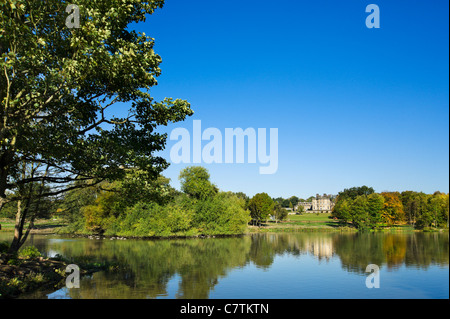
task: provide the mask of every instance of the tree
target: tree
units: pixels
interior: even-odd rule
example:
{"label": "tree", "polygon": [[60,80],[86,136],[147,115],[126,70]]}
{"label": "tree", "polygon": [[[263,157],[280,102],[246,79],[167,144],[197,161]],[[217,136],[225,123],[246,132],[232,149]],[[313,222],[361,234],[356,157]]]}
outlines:
{"label": "tree", "polygon": [[288,211],[284,208],[277,202],[275,202],[274,205],[273,213],[271,214],[275,219],[277,221],[281,221],[285,219],[288,215]]}
{"label": "tree", "polygon": [[355,227],[361,230],[366,229],[370,227],[370,217],[369,213],[367,196],[361,195],[355,198],[352,202],[350,206],[350,212],[351,220]]}
{"label": "tree", "polygon": [[376,228],[378,223],[382,222],[382,210],[384,206],[384,198],[381,194],[374,193],[367,196],[367,209],[369,217],[368,224],[368,225],[371,229]]}
{"label": "tree", "polygon": [[133,206],[137,202],[141,201],[150,202],[155,202],[159,204],[163,204],[167,203],[173,199],[178,192],[170,185],[170,179],[160,175],[155,179],[143,170],[131,169],[128,170],[124,179],[120,181],[117,188],[117,192],[122,196],[129,206]]}
{"label": "tree", "polygon": [[353,201],[349,198],[341,198],[341,199],[337,201],[337,202],[333,208],[331,216],[333,217],[341,220],[345,223],[349,222],[353,219],[352,218],[350,211],[350,206]]}
{"label": "tree", "polygon": [[430,199],[431,195],[420,192],[416,194],[416,199],[415,199],[417,207],[417,214],[415,217],[414,223],[414,227],[417,229],[422,229],[425,227],[429,227],[433,221],[433,217],[432,213],[428,204]]}
{"label": "tree", "polygon": [[411,191],[405,191],[400,194],[400,197],[404,208],[405,216],[408,222],[408,224],[413,225],[414,222],[417,214],[417,209],[418,205],[417,200],[417,192]]}
{"label": "tree", "polygon": [[243,200],[244,200],[244,209],[248,209],[248,204],[250,200],[250,199],[245,193],[241,192],[238,192],[234,193],[234,195]]}
{"label": "tree", "polygon": [[274,202],[267,193],[258,193],[250,199],[249,206],[250,213],[252,218],[260,225],[261,221],[265,221],[274,210]]}
{"label": "tree", "polygon": [[218,188],[213,184],[209,180],[210,176],[208,170],[203,167],[199,166],[191,166],[182,170],[179,175],[179,179],[181,182],[181,190],[192,197],[198,199],[205,199],[213,196],[218,193]]}
{"label": "tree", "polygon": [[[20,0],[5,0],[0,3],[0,127],[0,209],[8,200],[25,200],[6,196],[9,192],[31,183],[44,183],[51,186],[51,191],[40,193],[40,197],[60,194],[76,187],[97,184],[104,180],[122,179],[130,167],[143,170],[155,178],[168,166],[167,162],[153,153],[164,149],[167,135],[155,132],[157,126],[180,121],[193,114],[188,101],[168,98],[161,102],[154,101],[148,90],[158,83],[156,79],[161,73],[159,66],[162,60],[153,50],[154,39],[129,28],[130,24],[145,21],[148,14],[163,6],[164,0],[111,0],[106,3],[100,0],[78,0],[77,4],[81,12],[79,28],[68,28],[65,24],[67,16],[65,10],[70,1],[62,0],[32,1]],[[33,175],[24,177],[20,173],[20,167],[24,162],[40,164],[45,168]],[[107,112],[115,103],[124,103],[130,106],[127,116],[115,117]],[[80,183],[74,185],[74,181],[92,181],[84,184]]]}
{"label": "tree", "polygon": [[382,192],[381,194],[384,198],[384,202],[383,206],[382,215],[383,220],[388,224],[392,224],[405,221],[405,215],[402,202],[400,199],[400,193],[396,192]]}
{"label": "tree", "polygon": [[101,235],[106,231],[108,227],[120,214],[126,208],[123,204],[122,198],[117,194],[119,193],[112,191],[102,191],[98,196],[93,204],[81,208],[85,218],[85,226],[87,230],[91,232],[96,234]]}
{"label": "tree", "polygon": [[338,201],[345,198],[349,198],[353,200],[355,200],[358,196],[365,195],[369,195],[374,193],[375,192],[373,188],[371,187],[366,186],[362,186],[360,187],[353,187],[348,189],[344,189],[344,191],[338,193]]}
{"label": "tree", "polygon": [[[70,224],[74,224],[78,222],[83,216],[81,212],[82,208],[89,205],[93,205],[101,190],[103,183],[101,183],[94,186],[77,187],[63,194],[59,205],[58,210],[62,218],[63,218]],[[89,181],[77,181],[76,184],[81,183],[89,183]]]}
{"label": "tree", "polygon": [[448,194],[436,192],[429,198],[428,204],[430,213],[433,217],[433,223],[435,227],[448,225],[448,213],[449,209],[448,204],[449,198]]}
{"label": "tree", "polygon": [[245,201],[231,193],[219,192],[213,196],[197,201],[195,205],[193,221],[193,225],[197,227],[201,233],[210,235],[223,234],[242,234],[245,230],[250,220],[249,211],[244,209]]}
{"label": "tree", "polygon": [[300,199],[296,196],[291,196],[289,199],[290,203],[292,203],[293,207],[294,207],[298,204],[299,200]]}
{"label": "tree", "polygon": [[[31,230],[34,226],[34,222],[40,211],[42,202],[44,202],[40,195],[46,190],[44,182],[38,182],[28,183],[25,185],[20,185],[17,190],[18,195],[16,217],[15,221],[14,236],[8,252],[14,254],[24,244]],[[22,162],[21,173],[22,171],[22,178],[33,178],[37,170],[40,165],[38,164],[35,166],[33,162],[30,166],[27,162]],[[27,229],[24,233],[24,227],[28,217],[29,224]],[[46,174],[48,171],[48,165],[47,167]]]}

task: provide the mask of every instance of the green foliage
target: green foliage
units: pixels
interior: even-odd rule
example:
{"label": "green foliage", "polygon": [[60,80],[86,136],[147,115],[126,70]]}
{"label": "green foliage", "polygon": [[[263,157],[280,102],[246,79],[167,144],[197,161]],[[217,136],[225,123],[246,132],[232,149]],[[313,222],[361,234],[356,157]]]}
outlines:
{"label": "green foliage", "polygon": [[259,193],[252,197],[252,198],[249,202],[249,209],[251,213],[252,218],[259,222],[267,220],[268,216],[273,213],[275,203],[273,201],[267,193]]}
{"label": "green foliage", "polygon": [[383,222],[382,221],[382,210],[384,206],[384,198],[381,194],[374,193],[367,196],[367,208],[369,217],[368,220],[368,227],[374,229],[378,227],[379,223]]}
{"label": "green foliage", "polygon": [[357,196],[352,202],[350,206],[350,210],[351,220],[355,227],[361,230],[368,228],[367,221],[369,220],[368,205],[367,197],[363,195],[361,196]]}
{"label": "green foliage", "polygon": [[346,223],[351,221],[352,219],[351,213],[350,210],[350,206],[353,200],[345,198],[340,198],[337,202],[334,207],[332,212],[332,216],[336,218],[341,220]]}
{"label": "green foliage", "polygon": [[288,215],[288,211],[282,207],[281,206],[277,201],[274,205],[274,207],[272,215],[277,221],[281,221],[286,219]]}
{"label": "green foliage", "polygon": [[17,214],[17,203],[15,202],[6,202],[0,211],[0,218],[4,218],[11,219],[15,218],[16,212]]}
{"label": "green foliage", "polygon": [[[38,183],[29,183],[26,188],[22,187],[13,191],[8,194],[8,198],[18,198],[22,197],[26,198],[30,197],[31,199],[28,205],[28,211],[37,218],[50,218],[52,214],[56,211],[55,202],[53,198],[46,197],[37,199],[36,196],[38,194],[40,186]],[[0,211],[0,218],[8,218],[12,219],[15,218],[18,208],[18,204],[17,200],[12,200],[4,204],[4,205]],[[26,199],[21,202],[21,210],[24,211],[26,206]],[[42,192],[47,192],[51,189],[45,186]]]}
{"label": "green foliage", "polygon": [[230,193],[221,192],[216,195],[203,201],[198,201],[195,208],[194,223],[202,233],[215,235],[216,234],[240,234],[244,232],[250,219],[249,212],[245,208],[245,201]]}
{"label": "green foliage", "polygon": [[373,188],[363,187],[347,189],[339,194],[338,199],[332,211],[332,216],[339,219],[344,222],[349,222],[359,229],[363,229],[367,228],[374,229],[384,226],[390,226],[406,222],[418,229],[427,229],[427,227],[444,228],[448,228],[449,204],[449,195],[444,193],[436,192],[431,195],[412,191],[398,192],[384,192],[380,194],[372,192]]}
{"label": "green foliage", "polygon": [[120,229],[119,234],[128,235],[132,234],[136,236],[166,236],[170,234],[170,229],[168,223],[168,217],[167,210],[155,203],[149,203],[140,202],[126,211],[124,219],[120,221]]}
{"label": "green foliage", "polygon": [[34,246],[29,246],[22,248],[18,253],[19,257],[30,259],[33,258],[41,257],[41,254],[38,249]]}
{"label": "green foliage", "polygon": [[[93,205],[100,191],[99,187],[103,186],[103,182],[102,184],[96,186],[84,187],[76,188],[64,194],[64,196],[59,204],[59,208],[57,210],[57,216],[62,218],[71,224],[78,222],[83,218],[83,214],[81,211],[82,208],[89,205]],[[73,186],[87,186],[89,183],[89,181],[76,181]]]}
{"label": "green foliage", "polygon": [[[127,198],[123,199],[123,182],[113,191],[101,191],[93,203],[82,208],[85,222],[84,227],[91,233],[110,235],[147,237],[160,237],[198,235],[240,234],[244,232],[250,219],[249,212],[246,208],[246,200],[232,193],[218,192],[215,187],[209,181],[209,173],[201,167],[182,171],[184,184],[190,186],[185,188],[185,193],[167,197],[162,201],[158,201],[163,197],[157,196],[148,199],[144,198],[130,205],[131,201]],[[204,192],[205,188],[197,193],[191,188],[199,184],[208,185],[209,192]],[[144,181],[136,181],[132,183],[143,185]],[[167,178],[162,185],[166,186]]]}
{"label": "green foliage", "polygon": [[249,219],[249,213],[244,208],[245,202],[231,194],[221,192],[211,198],[203,200],[197,200],[187,197],[182,198],[177,202],[173,202],[163,206],[156,203],[150,203],[140,202],[127,210],[125,215],[118,222],[118,235],[147,236],[169,236],[193,234],[215,235],[222,234],[240,234],[244,232]]}
{"label": "green foliage", "polygon": [[366,196],[374,193],[375,192],[373,188],[371,187],[366,186],[363,186],[359,187],[353,187],[348,189],[344,189],[344,191],[338,193],[338,201],[343,199],[345,198],[354,200],[359,196],[366,195]]}
{"label": "green foliage", "polygon": [[10,245],[10,243],[5,241],[1,242],[0,243],[0,254],[5,253],[7,253],[9,249]]}
{"label": "green foliage", "polygon": [[[158,126],[180,121],[193,114],[189,102],[178,99],[166,98],[162,101],[154,101],[149,90],[158,83],[156,79],[161,73],[160,65],[163,59],[153,50],[155,39],[133,30],[132,25],[143,21],[158,8],[163,6],[164,0],[143,1],[139,0],[77,0],[81,15],[80,27],[72,29],[65,26],[68,15],[65,10],[70,1],[62,0],[33,1],[19,0],[0,1],[0,141],[0,210],[6,196],[12,193],[23,199],[35,194],[21,192],[21,188],[42,181],[53,186],[49,193],[55,196],[88,180],[94,183],[123,179],[131,167],[144,172],[154,180],[168,165],[167,160],[154,154],[164,149],[168,135],[156,132]],[[111,116],[108,108],[117,103],[130,106],[123,119]],[[37,163],[45,167],[32,177],[21,174],[20,166]],[[92,216],[105,214],[98,210],[92,209]],[[43,212],[49,212],[44,207],[42,197],[40,203]],[[42,193],[49,195],[46,188]]]}
{"label": "green foliage", "polygon": [[169,203],[175,196],[177,192],[174,188],[170,186],[170,179],[160,175],[155,179],[152,175],[145,171],[136,169],[131,169],[127,171],[125,179],[120,182],[119,192],[128,206],[131,206],[138,201],[155,202],[161,204]]}
{"label": "green foliage", "polygon": [[331,216],[339,219],[346,223],[351,222],[353,226],[361,230],[372,229],[377,228],[382,219],[382,211],[384,202],[384,198],[379,194],[371,193],[368,195],[358,195],[353,199],[349,196],[340,197],[333,210]]}
{"label": "green foliage", "polygon": [[420,229],[426,229],[430,227],[448,228],[449,212],[449,194],[437,192],[431,195],[420,192],[406,191],[399,194],[404,207],[405,217],[409,224],[414,225],[415,228]]}
{"label": "green foliage", "polygon": [[[193,113],[186,101],[169,99],[155,103],[148,90],[157,83],[156,77],[162,72],[159,66],[163,59],[153,51],[154,39],[131,30],[128,25],[146,20],[146,16],[163,5],[163,1],[111,0],[106,6],[104,1],[77,0],[81,15],[80,28],[70,29],[65,26],[67,1],[49,0],[44,4],[35,1],[9,0],[0,2],[2,29],[0,40],[0,66],[2,70],[0,95],[2,120],[1,135],[2,150],[12,151],[17,157],[24,153],[30,158],[39,157],[52,163],[67,164],[84,176],[111,177],[123,176],[124,170],[119,164],[126,164],[157,173],[167,166],[164,159],[152,157],[152,152],[163,149],[166,136],[153,132],[156,126],[179,121]],[[130,117],[124,118],[105,117],[104,108],[118,102],[131,102]],[[99,124],[109,124],[103,127],[99,129]]]}
{"label": "green foliage", "polygon": [[180,172],[179,177],[181,184],[181,188],[183,192],[191,196],[196,199],[206,199],[211,197],[218,192],[217,187],[209,181],[210,176],[208,172],[205,168],[198,166],[192,166],[184,169]]}
{"label": "green foliage", "polygon": [[94,204],[83,207],[82,211],[85,218],[86,228],[90,231],[96,234],[103,234],[114,221],[121,213],[125,209],[122,198],[111,185],[111,189],[103,191],[99,194],[94,202]]}
{"label": "green foliage", "polygon": [[274,197],[273,201],[278,203],[284,208],[292,208],[296,206],[300,201],[305,201],[301,199],[300,199],[296,196],[292,196],[286,199],[281,197],[275,198]]}

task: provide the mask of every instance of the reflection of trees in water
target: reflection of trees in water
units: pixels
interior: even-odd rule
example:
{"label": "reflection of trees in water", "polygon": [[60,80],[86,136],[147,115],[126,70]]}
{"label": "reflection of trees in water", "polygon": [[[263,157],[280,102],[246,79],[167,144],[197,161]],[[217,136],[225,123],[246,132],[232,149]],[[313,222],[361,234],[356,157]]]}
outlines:
{"label": "reflection of trees in water", "polygon": [[209,292],[229,270],[246,265],[249,248],[250,237],[242,238],[206,239],[200,239],[140,241],[91,241],[87,240],[75,245],[61,245],[58,249],[64,256],[83,256],[90,255],[97,260],[114,260],[126,266],[125,270],[106,273],[102,272],[94,274],[92,279],[82,281],[82,290],[70,292],[72,298],[154,298],[167,295],[167,283],[177,274],[180,278],[179,287],[177,297],[186,299],[201,298],[208,298]]}
{"label": "reflection of trees in water", "polygon": [[390,269],[396,269],[403,265],[407,267],[423,268],[427,268],[431,265],[437,265],[444,266],[449,264],[449,239],[448,234],[440,234],[436,233],[432,234],[422,233],[406,234],[362,233],[349,234],[336,237],[333,244],[337,255],[339,255],[343,268],[348,271],[364,273],[368,264],[378,264],[381,268],[384,264]]}
{"label": "reflection of trees in water", "polygon": [[95,273],[91,279],[82,280],[82,290],[71,289],[70,294],[72,298],[154,298],[168,294],[168,284],[170,280],[180,278],[176,298],[199,299],[208,298],[210,292],[227,273],[234,269],[252,263],[259,268],[269,269],[277,256],[286,255],[299,256],[309,254],[320,260],[338,256],[344,269],[351,272],[364,273],[368,264],[387,265],[388,269],[401,266],[425,268],[432,264],[449,265],[448,234],[400,234],[366,233],[347,234],[331,233],[297,233],[295,234],[257,234],[233,238],[188,239],[151,241],[137,240],[117,241],[84,239],[72,241],[35,241],[35,245],[58,252],[64,256],[71,256],[96,261],[115,261],[126,267],[118,271]]}

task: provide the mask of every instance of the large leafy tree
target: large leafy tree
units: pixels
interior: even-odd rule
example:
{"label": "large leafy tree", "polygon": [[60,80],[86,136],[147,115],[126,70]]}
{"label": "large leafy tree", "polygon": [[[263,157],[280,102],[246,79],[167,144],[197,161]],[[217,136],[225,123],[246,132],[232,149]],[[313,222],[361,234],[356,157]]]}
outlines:
{"label": "large leafy tree", "polygon": [[255,220],[260,224],[262,220],[263,221],[267,220],[268,216],[273,213],[275,204],[271,197],[266,193],[258,193],[251,198],[248,205],[250,212],[251,217]]}
{"label": "large leafy tree", "polygon": [[376,228],[378,224],[382,222],[382,210],[384,206],[384,198],[381,194],[374,193],[367,196],[367,208],[369,216],[369,220],[368,223],[370,228]]}
{"label": "large leafy tree", "polygon": [[[128,168],[137,168],[155,177],[169,165],[163,158],[156,156],[155,152],[164,149],[167,136],[156,132],[157,126],[183,120],[193,113],[188,102],[183,100],[167,98],[163,101],[154,101],[150,94],[150,88],[156,85],[160,70],[161,57],[153,51],[154,39],[131,29],[131,24],[145,21],[147,16],[163,6],[164,0],[76,0],[80,15],[79,28],[69,28],[66,24],[67,17],[66,8],[75,1],[55,0],[38,1],[26,0],[2,0],[0,4],[0,207],[9,200],[19,199],[8,196],[9,192],[29,183],[46,183],[52,186],[52,192],[44,192],[41,196],[55,195],[70,189],[74,180],[91,182],[76,185],[92,185],[106,179],[117,179],[123,177]],[[22,176],[19,169],[23,163],[38,163],[42,169],[34,172],[33,176]],[[118,103],[128,106],[128,113],[119,117],[112,115],[109,107]]]}
{"label": "large leafy tree", "polygon": [[179,175],[179,179],[181,183],[181,190],[193,198],[201,200],[213,197],[214,195],[218,193],[218,188],[214,184],[210,182],[210,175],[207,169],[203,167],[199,166],[189,166],[182,170]]}

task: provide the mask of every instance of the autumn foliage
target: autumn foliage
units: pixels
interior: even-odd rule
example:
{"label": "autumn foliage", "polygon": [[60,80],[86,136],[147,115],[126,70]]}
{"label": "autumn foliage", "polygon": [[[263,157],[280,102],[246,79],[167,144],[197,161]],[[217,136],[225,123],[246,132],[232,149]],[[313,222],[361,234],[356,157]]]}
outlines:
{"label": "autumn foliage", "polygon": [[332,212],[332,216],[359,229],[376,229],[381,227],[405,224],[408,224],[417,229],[422,229],[427,227],[442,228],[448,228],[449,206],[449,195],[444,193],[436,192],[432,195],[410,191],[398,192],[387,192],[375,193],[372,188],[364,187],[355,187],[345,190],[339,194]]}

